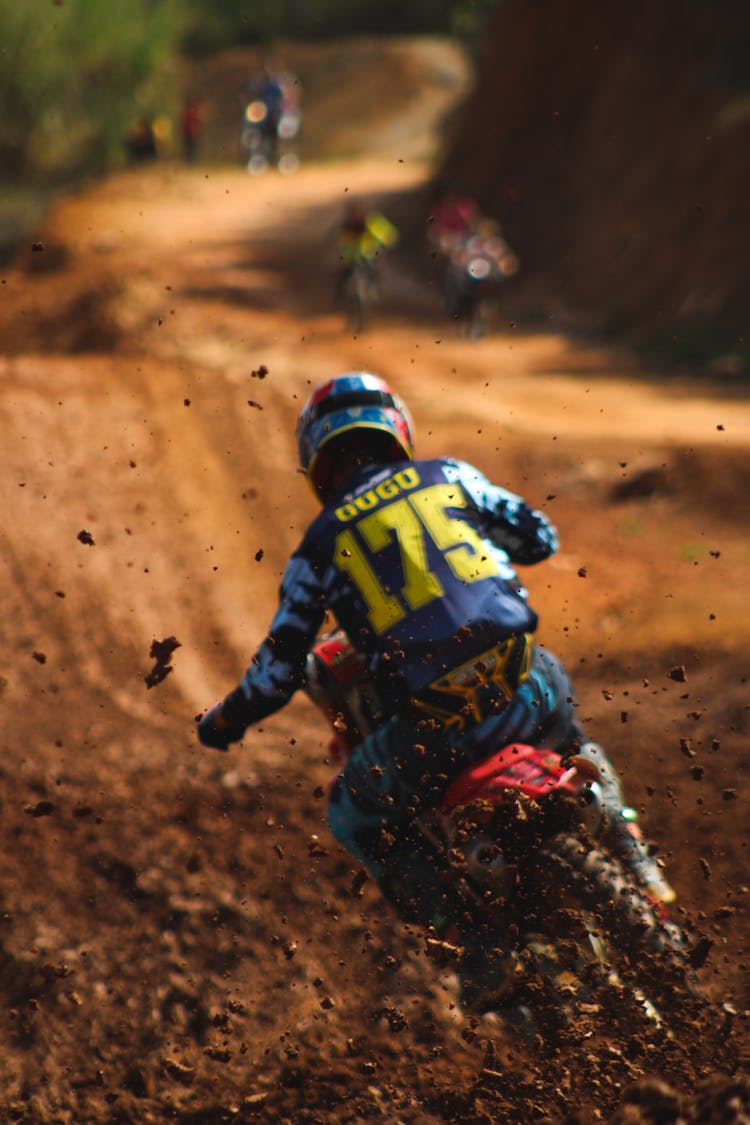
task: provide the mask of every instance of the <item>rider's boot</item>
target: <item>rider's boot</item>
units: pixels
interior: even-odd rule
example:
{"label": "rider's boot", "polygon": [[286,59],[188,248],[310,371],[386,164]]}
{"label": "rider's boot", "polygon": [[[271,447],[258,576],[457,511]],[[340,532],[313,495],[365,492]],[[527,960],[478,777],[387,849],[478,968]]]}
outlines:
{"label": "rider's boot", "polygon": [[472,939],[465,943],[462,956],[457,968],[460,985],[460,1003],[464,1012],[480,1016],[490,1012],[500,1013],[510,1004],[509,993],[513,975],[512,964],[505,951],[493,943],[482,942],[479,935],[472,935]]}
{"label": "rider's boot", "polygon": [[382,894],[395,908],[401,921],[424,929],[428,938],[428,950],[438,961],[445,957],[454,967],[460,981],[460,1005],[465,1012],[479,1016],[489,1012],[501,1013],[508,1003],[508,986],[512,972],[507,953],[499,947],[496,927],[478,926],[475,917],[469,916],[465,930],[462,925],[465,906],[444,856],[415,826],[404,829],[398,841],[390,846],[386,857],[378,856],[382,872],[376,880]]}
{"label": "rider's boot", "polygon": [[508,962],[503,950],[495,947],[497,943],[475,929],[475,918],[465,931],[461,928],[462,906],[458,893],[448,877],[441,878],[441,867],[444,863],[439,853],[413,828],[390,850],[387,863],[377,881],[382,894],[395,908],[401,921],[421,928],[427,933],[429,953],[439,961],[445,957],[457,973],[460,985],[460,1007],[468,1014],[481,1016],[489,1012],[498,1013],[507,1000]]}
{"label": "rider's boot", "polygon": [[586,741],[580,745],[579,756],[592,763],[596,768],[602,793],[604,822],[599,835],[603,843],[613,854],[619,858],[653,899],[666,904],[675,900],[676,893],[667,880],[644,840],[637,822],[637,810],[625,805],[620,781],[614,766],[606,753],[600,745],[592,741]]}
{"label": "rider's boot", "polygon": [[415,825],[391,825],[387,832],[380,828],[360,830],[354,837],[356,847],[376,881],[383,896],[395,909],[400,919],[408,924],[439,931],[445,928],[446,920],[455,913],[449,880],[439,874],[445,863],[438,850]]}

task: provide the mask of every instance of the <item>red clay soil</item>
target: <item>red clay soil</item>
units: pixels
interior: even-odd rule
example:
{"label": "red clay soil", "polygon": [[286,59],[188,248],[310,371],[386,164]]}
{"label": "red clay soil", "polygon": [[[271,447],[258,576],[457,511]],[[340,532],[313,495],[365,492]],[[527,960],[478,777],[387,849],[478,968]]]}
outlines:
{"label": "red clay soil", "polygon": [[[435,289],[395,255],[385,266],[383,302],[360,339],[347,335],[331,298],[336,263],[325,235],[350,193],[395,194],[423,186],[428,169],[394,158],[303,167],[297,176],[250,178],[237,168],[132,170],[60,203],[0,288],[4,639],[0,828],[0,1118],[29,1125],[266,1122],[502,1125],[507,1122],[740,1123],[750,1115],[748,955],[748,742],[750,728],[747,500],[750,477],[750,405],[730,387],[643,370],[627,354],[575,344],[561,335],[521,333],[501,319],[493,336],[469,343],[442,317]],[[558,557],[524,573],[547,642],[571,668],[587,728],[611,750],[679,894],[679,915],[709,951],[699,977],[714,1006],[674,1018],[677,1035],[649,1034],[594,1010],[541,1051],[518,1043],[498,1025],[467,1019],[456,1006],[455,978],[426,958],[421,936],[398,925],[326,831],[324,789],[331,773],[323,722],[301,697],[223,756],[198,746],[193,717],[236,683],[270,620],[281,570],[315,508],[305,482],[295,471],[294,421],[312,383],[358,366],[383,372],[412,403],[421,453],[461,455],[550,513],[564,544]]]}

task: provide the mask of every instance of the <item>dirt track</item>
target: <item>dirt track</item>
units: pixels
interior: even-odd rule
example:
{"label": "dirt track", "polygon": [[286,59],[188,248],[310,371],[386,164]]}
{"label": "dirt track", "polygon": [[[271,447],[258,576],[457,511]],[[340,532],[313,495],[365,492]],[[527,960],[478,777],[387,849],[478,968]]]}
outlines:
{"label": "dirt track", "polygon": [[[2,284],[0,386],[4,452],[2,569],[5,643],[0,882],[2,912],[0,1101],[9,1121],[51,1122],[495,1122],[537,1120],[594,1105],[607,1120],[632,1082],[660,1073],[685,1099],[706,1076],[742,1071],[748,1057],[748,705],[747,495],[750,478],[750,404],[738,388],[643,371],[627,356],[571,342],[553,331],[530,334],[500,316],[495,335],[469,344],[441,317],[436,289],[408,261],[390,260],[378,320],[357,340],[346,335],[330,299],[334,262],[327,233],[349,194],[384,196],[420,183],[425,169],[395,160],[309,166],[292,178],[164,167],[126,173],[58,206],[38,240]],[[632,1044],[627,1030],[613,1025],[595,1045],[572,1037],[547,1061],[465,1021],[453,1006],[452,983],[425,961],[418,936],[396,930],[369,886],[353,892],[355,867],[327,838],[321,789],[329,776],[323,724],[301,698],[224,758],[197,747],[192,717],[235,683],[269,621],[281,570],[314,508],[305,481],[294,473],[293,421],[313,382],[358,366],[380,371],[406,395],[416,416],[420,452],[463,455],[552,515],[564,544],[559,557],[524,575],[542,619],[542,637],[571,667],[590,732],[612,749],[649,833],[659,844],[691,925],[713,941],[703,980],[739,1014],[683,1043]],[[172,675],[148,690],[152,642],[176,637]],[[714,1109],[696,1121],[740,1120]],[[510,1068],[524,1081],[487,1078]]]}

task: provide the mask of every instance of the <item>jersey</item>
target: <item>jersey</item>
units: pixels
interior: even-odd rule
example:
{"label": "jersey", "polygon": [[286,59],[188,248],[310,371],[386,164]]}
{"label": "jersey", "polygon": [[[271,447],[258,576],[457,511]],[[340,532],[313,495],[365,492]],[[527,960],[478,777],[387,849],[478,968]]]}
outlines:
{"label": "jersey", "polygon": [[386,690],[387,700],[396,710],[442,674],[513,635],[534,633],[538,621],[512,563],[531,564],[549,557],[558,547],[556,530],[542,513],[530,509],[520,497],[492,483],[473,466],[449,458],[391,463],[359,469],[313,521],[284,571],[278,608],[269,631],[235,692],[227,700],[228,713],[236,709],[248,725],[282,707],[303,683],[305,659],[329,611],[365,659],[373,680]]}
{"label": "jersey", "polygon": [[367,214],[361,222],[344,221],[338,231],[338,249],[339,257],[345,267],[350,268],[361,259],[371,262],[377,257],[381,250],[391,248],[398,240],[398,230],[383,214],[372,212]]}

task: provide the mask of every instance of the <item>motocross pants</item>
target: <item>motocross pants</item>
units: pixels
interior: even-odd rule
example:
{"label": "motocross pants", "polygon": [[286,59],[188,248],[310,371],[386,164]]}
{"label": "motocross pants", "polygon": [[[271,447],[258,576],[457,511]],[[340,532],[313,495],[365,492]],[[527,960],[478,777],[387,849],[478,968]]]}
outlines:
{"label": "motocross pants", "polygon": [[330,828],[336,840],[361,861],[406,921],[428,925],[445,892],[434,872],[430,846],[412,826],[421,809],[435,805],[458,773],[514,740],[562,751],[582,735],[574,719],[573,687],[560,661],[551,653],[535,645],[532,668],[504,710],[458,733],[433,730],[410,715],[396,715],[362,741],[354,750],[332,788],[328,813]]}

